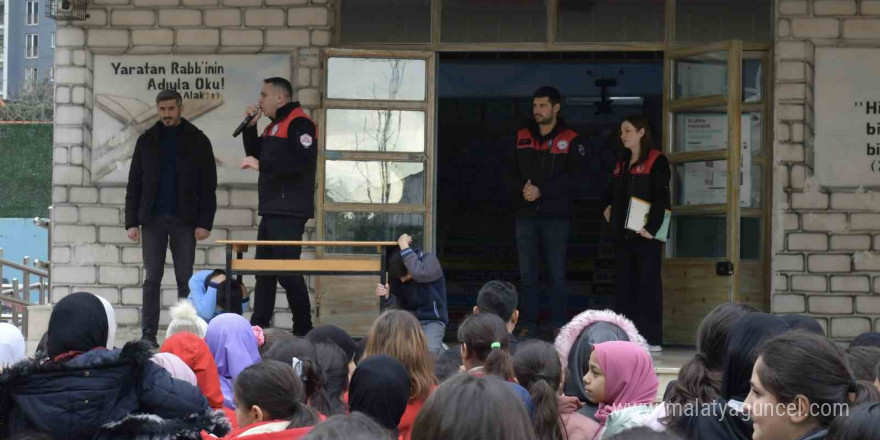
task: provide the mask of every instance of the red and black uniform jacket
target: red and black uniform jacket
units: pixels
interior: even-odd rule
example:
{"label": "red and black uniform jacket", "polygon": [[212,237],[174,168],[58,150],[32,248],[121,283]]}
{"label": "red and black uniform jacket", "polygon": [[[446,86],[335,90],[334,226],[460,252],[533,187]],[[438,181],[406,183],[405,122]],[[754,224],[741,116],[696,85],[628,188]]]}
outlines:
{"label": "red and black uniform jacket", "polygon": [[[515,165],[511,181],[511,190],[517,217],[570,217],[572,212],[572,200],[576,196],[586,154],[586,148],[580,137],[575,131],[568,128],[563,120],[559,118],[553,130],[545,136],[541,136],[537,122],[533,121],[526,127],[519,130],[517,134]],[[540,190],[541,197],[533,202],[528,202],[523,198],[522,190],[528,180]]]}
{"label": "red and black uniform jacket", "polygon": [[314,199],[317,156],[317,131],[314,123],[305,113],[297,102],[291,102],[277,109],[275,119],[264,130],[261,136],[257,137],[256,127],[249,127],[245,130],[243,139],[246,154],[259,160],[258,196],[259,200],[259,215],[268,215],[291,216],[310,218],[314,217]]}
{"label": "red and black uniform jacket", "polygon": [[618,159],[615,165],[612,182],[605,197],[606,205],[611,205],[610,227],[613,237],[619,239],[639,237],[635,232],[625,228],[625,224],[631,196],[651,203],[647,222],[643,228],[650,234],[655,235],[663,223],[666,208],[670,210],[670,166],[667,158],[659,150],[651,149],[645,162],[638,162],[630,167],[629,163],[631,155],[629,150],[624,149],[623,157]]}

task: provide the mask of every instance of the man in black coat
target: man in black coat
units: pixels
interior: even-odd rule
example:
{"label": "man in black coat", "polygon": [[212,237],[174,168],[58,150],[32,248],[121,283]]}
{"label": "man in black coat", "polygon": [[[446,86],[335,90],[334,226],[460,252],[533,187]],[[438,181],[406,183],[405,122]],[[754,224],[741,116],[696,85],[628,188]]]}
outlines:
{"label": "man in black coat", "polygon": [[216,167],[211,144],[206,135],[181,116],[183,108],[181,95],[173,90],[164,90],[158,94],[156,101],[160,120],[138,138],[130,167],[125,206],[125,225],[129,239],[136,242],[142,237],[143,261],[146,273],[143,287],[142,338],[156,345],[160,307],[160,285],[163,276],[166,252],[169,242],[173,260],[179,298],[186,298],[189,292],[188,283],[193,271],[196,241],[209,238],[216,209]]}
{"label": "man in black coat", "polygon": [[[259,171],[258,191],[260,223],[257,240],[301,241],[307,219],[314,217],[314,199],[317,156],[317,134],[315,124],[296,101],[292,101],[292,87],[286,79],[275,77],[264,80],[258,107],[252,105],[246,109],[246,113],[255,116],[242,134],[246,157],[242,159],[241,168]],[[268,327],[273,317],[277,282],[284,286],[293,317],[293,333],[304,337],[312,328],[308,291],[302,275],[256,275],[254,310],[250,324]],[[256,252],[256,259],[300,259],[301,248],[286,246],[259,246]],[[272,120],[258,137],[256,125],[262,114]]]}

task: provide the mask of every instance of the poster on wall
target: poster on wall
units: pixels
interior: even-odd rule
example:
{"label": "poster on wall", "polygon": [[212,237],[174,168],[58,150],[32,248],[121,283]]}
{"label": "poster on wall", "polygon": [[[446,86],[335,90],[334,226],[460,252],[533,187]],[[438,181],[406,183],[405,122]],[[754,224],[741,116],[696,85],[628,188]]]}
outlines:
{"label": "poster on wall", "polygon": [[248,184],[256,182],[257,174],[240,169],[239,164],[244,155],[241,137],[233,138],[232,131],[241,122],[246,105],[257,102],[264,78],[275,77],[290,78],[290,56],[285,54],[267,55],[141,56],[118,56],[96,55],[94,66],[94,106],[91,173],[94,184],[126,184],[132,155],[138,137],[158,121],[155,99],[158,93],[167,89],[177,90],[183,97],[183,117],[205,133],[211,141],[217,166],[218,184]]}
{"label": "poster on wall", "polygon": [[825,47],[816,49],[815,74],[815,100],[814,177],[820,185],[840,187],[880,187],[880,90],[877,86],[877,79],[880,74],[880,48],[841,48]]}
{"label": "poster on wall", "polygon": [[[685,205],[712,204],[726,204],[727,172],[727,162],[722,160],[716,161],[694,162],[683,164],[683,172],[680,183],[682,187],[680,204]],[[726,149],[728,144],[727,127],[727,116],[723,114],[707,114],[687,114],[680,116],[678,129],[681,134],[680,141],[685,146],[682,150],[690,152]],[[751,115],[742,115],[741,128],[741,142],[740,207],[753,207],[752,195],[751,156],[753,123]]]}

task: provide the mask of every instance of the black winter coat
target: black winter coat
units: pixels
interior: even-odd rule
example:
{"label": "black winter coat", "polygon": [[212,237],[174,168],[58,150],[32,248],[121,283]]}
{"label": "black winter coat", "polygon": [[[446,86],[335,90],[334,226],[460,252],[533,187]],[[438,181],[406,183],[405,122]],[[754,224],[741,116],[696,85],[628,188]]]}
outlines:
{"label": "black winter coat", "polygon": [[[186,226],[199,227],[211,230],[216,210],[216,191],[217,181],[215,160],[211,144],[206,135],[187,120],[182,119],[182,138],[178,143],[176,162],[177,217]],[[130,167],[125,203],[125,229],[151,223],[152,219],[152,210],[157,194],[161,155],[160,131],[162,123],[159,121],[138,138]]]}
{"label": "black winter coat", "polygon": [[[131,413],[147,413],[165,419],[192,419],[209,413],[207,401],[198,388],[184,381],[173,379],[167,371],[150,360],[151,353],[147,345],[139,341],[127,343],[121,350],[94,349],[63,363],[41,362],[37,360],[23,361],[3,371],[0,379],[0,438],[8,438],[24,430],[48,432],[56,439],[91,439],[108,423],[122,420]],[[216,430],[217,426],[195,426],[189,432],[197,437],[200,429]]]}

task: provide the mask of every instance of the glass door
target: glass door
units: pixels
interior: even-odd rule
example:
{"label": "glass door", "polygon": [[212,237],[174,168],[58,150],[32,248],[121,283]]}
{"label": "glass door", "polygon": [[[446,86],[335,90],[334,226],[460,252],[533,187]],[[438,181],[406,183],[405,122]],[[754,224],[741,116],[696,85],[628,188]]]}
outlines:
{"label": "glass door", "polygon": [[[403,232],[413,236],[413,247],[433,249],[431,216],[433,203],[434,167],[434,86],[435,58],[433,52],[378,51],[331,49],[324,53],[325,80],[320,129],[321,140],[318,161],[317,231],[319,240],[340,241],[395,241]],[[317,284],[316,313],[319,322],[337,324],[356,335],[364,335],[377,312],[377,299],[372,295],[377,281],[371,277],[320,277]],[[355,248],[325,248],[324,252],[334,252],[333,258],[342,258],[362,250]]]}
{"label": "glass door", "polygon": [[742,111],[756,108],[743,103],[764,100],[760,95],[763,82],[750,81],[750,87],[743,87],[743,58],[742,41],[727,42],[669,50],[665,56],[665,77],[664,149],[672,169],[672,221],[663,270],[664,294],[664,344],[693,344],[695,331],[703,317],[720,303],[745,301],[741,293],[744,256],[751,260],[754,248],[763,249],[762,216],[761,212],[763,172],[761,161],[755,162],[754,149],[760,149],[763,137],[761,111]]}

